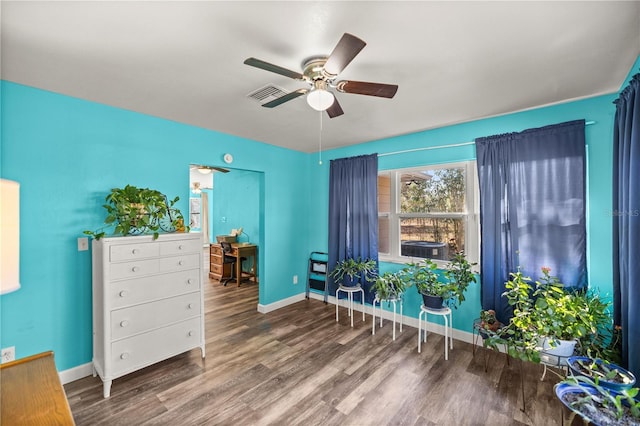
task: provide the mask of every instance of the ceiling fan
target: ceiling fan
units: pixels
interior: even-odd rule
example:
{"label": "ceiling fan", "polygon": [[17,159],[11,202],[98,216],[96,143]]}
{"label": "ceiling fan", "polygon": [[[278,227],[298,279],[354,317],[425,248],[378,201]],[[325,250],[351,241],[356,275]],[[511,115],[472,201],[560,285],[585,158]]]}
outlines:
{"label": "ceiling fan", "polygon": [[296,90],[262,105],[263,107],[272,108],[299,97],[307,94],[307,101],[311,107],[319,111],[326,111],[330,118],[338,117],[344,113],[336,97],[327,89],[332,88],[339,92],[389,98],[393,98],[398,89],[398,85],[345,80],[336,81],[337,77],[366,45],[364,41],[350,34],[345,33],[329,56],[315,56],[304,61],[302,67],[304,72],[300,73],[252,57],[245,60],[244,64],[262,69],[308,83],[310,87]]}

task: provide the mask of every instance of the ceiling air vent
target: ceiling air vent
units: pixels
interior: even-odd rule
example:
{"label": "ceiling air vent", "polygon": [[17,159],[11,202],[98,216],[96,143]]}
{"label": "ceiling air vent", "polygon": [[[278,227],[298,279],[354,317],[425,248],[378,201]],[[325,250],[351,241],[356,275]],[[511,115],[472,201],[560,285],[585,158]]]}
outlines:
{"label": "ceiling air vent", "polygon": [[289,93],[280,88],[270,84],[259,89],[247,95],[248,97],[257,101],[262,104],[266,103],[285,95]]}

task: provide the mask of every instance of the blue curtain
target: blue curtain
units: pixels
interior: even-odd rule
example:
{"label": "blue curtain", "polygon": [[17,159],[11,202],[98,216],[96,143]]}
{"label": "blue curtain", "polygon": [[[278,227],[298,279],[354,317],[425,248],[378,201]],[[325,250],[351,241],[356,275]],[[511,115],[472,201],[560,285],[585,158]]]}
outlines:
{"label": "blue curtain", "polygon": [[[378,223],[377,190],[378,158],[376,154],[332,160],[330,166],[329,197],[329,247],[328,252],[329,270],[333,269],[338,261],[348,258],[366,258],[378,260]],[[372,303],[373,296],[369,290],[370,286],[364,280],[361,284],[365,290],[365,298],[367,302]],[[333,280],[329,279],[329,293],[334,295],[337,287]]]}
{"label": "blue curtain", "polygon": [[640,196],[640,74],[636,74],[616,101],[616,112],[614,125],[613,190],[613,238],[614,322],[622,327],[622,353],[623,365],[633,372],[638,378],[640,374]]}
{"label": "blue curtain", "polygon": [[520,132],[476,139],[477,162],[480,190],[481,266],[481,301],[483,309],[494,309],[499,319],[506,323],[513,313],[502,295],[510,273],[519,269],[535,280],[541,275],[540,268],[546,266],[551,268],[551,273],[567,285],[583,288],[587,285],[586,260],[585,193],[585,150],[584,119]]}

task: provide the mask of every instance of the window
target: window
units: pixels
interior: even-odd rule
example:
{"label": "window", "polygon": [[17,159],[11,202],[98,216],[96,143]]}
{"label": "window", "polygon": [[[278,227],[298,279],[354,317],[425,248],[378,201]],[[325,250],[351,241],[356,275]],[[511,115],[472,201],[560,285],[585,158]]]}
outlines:
{"label": "window", "polygon": [[474,160],[469,162],[427,166],[418,168],[383,171],[378,174],[379,256],[383,260],[409,261],[412,259],[428,258],[446,263],[455,252],[464,251],[470,261],[477,262],[479,257],[479,230],[477,209],[478,191],[477,174]]}

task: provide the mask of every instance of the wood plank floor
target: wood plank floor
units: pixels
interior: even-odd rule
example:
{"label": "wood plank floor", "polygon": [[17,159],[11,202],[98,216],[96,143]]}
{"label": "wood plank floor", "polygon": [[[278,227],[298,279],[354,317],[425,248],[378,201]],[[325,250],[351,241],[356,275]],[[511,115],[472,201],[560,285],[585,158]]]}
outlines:
{"label": "wood plank floor", "polygon": [[[102,398],[102,382],[97,378],[89,377],[67,384],[65,388],[77,425],[465,425],[560,425],[561,419],[560,406],[553,393],[553,384],[559,379],[552,373],[540,382],[542,366],[512,360],[508,366],[504,355],[489,352],[488,372],[484,370],[484,348],[473,354],[472,345],[455,340],[447,362],[443,355],[443,337],[432,333],[419,355],[417,351],[417,329],[408,326],[392,341],[390,321],[371,335],[371,315],[364,324],[358,314],[353,329],[345,310],[341,311],[340,322],[335,322],[335,307],[316,300],[306,300],[268,314],[260,314],[256,310],[258,300],[256,284],[223,287],[218,282],[205,280],[205,299],[206,359],[201,359],[199,350],[194,350],[115,380],[108,399]],[[522,400],[520,384],[521,370],[524,376],[526,412],[522,412]]]}

